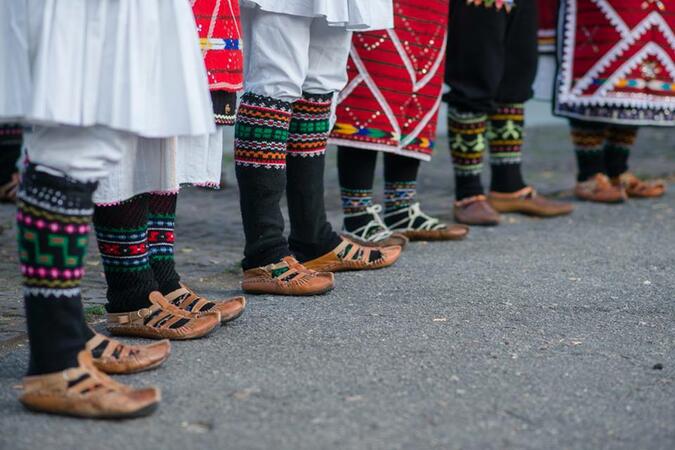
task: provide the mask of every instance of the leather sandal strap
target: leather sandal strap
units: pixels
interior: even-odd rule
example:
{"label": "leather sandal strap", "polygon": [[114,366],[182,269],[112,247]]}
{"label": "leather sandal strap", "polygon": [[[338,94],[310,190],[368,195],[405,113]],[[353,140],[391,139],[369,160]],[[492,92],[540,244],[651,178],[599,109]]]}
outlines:
{"label": "leather sandal strap", "polygon": [[470,205],[471,204],[482,201],[486,201],[487,197],[486,196],[481,194],[482,195],[478,195],[465,198],[461,200],[455,201],[455,206],[459,208],[463,208]]}
{"label": "leather sandal strap", "polygon": [[89,350],[92,350],[96,348],[100,345],[105,341],[109,339],[108,338],[98,333],[95,333],[93,337],[87,341],[86,346]]}
{"label": "leather sandal strap", "polygon": [[292,279],[296,277],[299,273],[295,268],[290,268],[285,272],[276,278],[281,281],[291,281],[288,279]]}

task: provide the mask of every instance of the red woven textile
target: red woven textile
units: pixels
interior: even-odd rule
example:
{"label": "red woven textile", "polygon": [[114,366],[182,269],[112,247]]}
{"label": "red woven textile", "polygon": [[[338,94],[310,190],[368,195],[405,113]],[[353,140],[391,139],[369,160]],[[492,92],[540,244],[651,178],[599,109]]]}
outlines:
{"label": "red woven textile", "polygon": [[428,160],[433,150],[437,121],[437,114],[441,99],[444,68],[444,60],[449,0],[394,0],[395,28],[391,30],[355,33],[348,65],[349,82],[340,97],[337,109],[337,122],[331,135],[333,143],[375,150],[387,151],[421,159]]}
{"label": "red woven textile", "polygon": [[218,90],[234,92],[243,88],[243,58],[241,48],[241,34],[240,13],[238,0],[193,0],[193,11],[199,32],[200,42],[208,74],[210,90]]}
{"label": "red woven textile", "polygon": [[560,58],[560,71],[558,77],[556,111],[563,116],[639,125],[673,125],[675,118],[675,2],[663,0],[564,0],[564,21],[558,35],[563,40]]}

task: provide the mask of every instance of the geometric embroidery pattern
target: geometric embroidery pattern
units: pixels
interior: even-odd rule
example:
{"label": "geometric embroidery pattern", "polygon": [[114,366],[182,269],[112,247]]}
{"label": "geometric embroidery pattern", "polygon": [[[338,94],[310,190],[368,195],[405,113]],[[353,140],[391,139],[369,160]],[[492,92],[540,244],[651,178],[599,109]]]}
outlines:
{"label": "geometric embroidery pattern", "polygon": [[148,244],[151,261],[173,259],[174,251],[175,235],[174,231],[175,227],[175,214],[156,214],[150,213],[148,223]]}
{"label": "geometric embroidery pattern", "polygon": [[147,239],[147,224],[137,228],[108,228],[97,225],[95,229],[100,253],[106,272],[120,272],[146,270],[149,269],[149,257]]}
{"label": "geometric embroidery pattern", "polygon": [[675,118],[675,7],[668,2],[640,0],[564,0],[558,38],[562,40],[559,57],[561,62],[557,79],[556,94],[556,112],[567,117],[596,120],[608,119],[613,123],[622,123],[636,125],[670,125]]}
{"label": "geometric embroidery pattern", "polygon": [[347,69],[349,80],[339,97],[336,111],[337,121],[331,133],[331,142],[340,145],[395,153],[423,160],[429,160],[433,152],[439,109],[442,97],[449,0],[429,0],[422,2],[415,0],[394,0],[394,29],[367,31],[354,33]]}
{"label": "geometric embroidery pattern", "polygon": [[333,94],[309,94],[305,93],[302,98],[293,103],[293,115],[290,123],[287,150],[289,156],[311,157],[324,154],[326,150],[332,101]]}
{"label": "geometric embroidery pattern", "polygon": [[365,211],[367,207],[372,206],[372,190],[368,189],[355,189],[341,188],[341,193],[342,207],[345,214],[353,214],[363,212]]}
{"label": "geometric embroidery pattern", "polygon": [[455,171],[455,175],[459,177],[480,175],[482,172],[482,165],[483,155],[486,148],[486,129],[487,115],[483,114],[477,114],[461,113],[451,110],[448,113],[448,126],[450,138],[450,150],[453,161]]}
{"label": "geometric embroidery pattern", "polygon": [[242,96],[238,111],[235,129],[235,164],[242,166],[271,169],[285,169],[286,161],[287,144],[289,135],[289,126],[292,115],[292,108],[290,103],[281,101],[247,92]]}
{"label": "geometric embroidery pattern", "polygon": [[489,119],[487,135],[489,140],[490,150],[490,161],[491,165],[517,164],[521,162],[521,150],[523,142],[524,108],[523,104],[515,104],[505,105],[503,104],[498,106],[495,112],[489,115]]}
{"label": "geometric embroidery pattern", "polygon": [[[84,273],[84,261],[87,251],[90,227],[89,223],[92,210],[91,195],[96,185],[77,182],[66,177],[60,177],[36,170],[36,166],[31,165],[25,170],[23,184],[19,193],[18,208],[16,217],[18,228],[18,246],[25,293],[26,297],[59,298],[77,298],[80,294],[79,286]],[[74,192],[64,193],[72,188]]]}
{"label": "geometric embroidery pattern", "polygon": [[395,182],[385,182],[384,199],[385,212],[389,212],[398,209],[407,208],[414,203],[416,192],[416,181],[409,181],[405,182],[401,181]]}

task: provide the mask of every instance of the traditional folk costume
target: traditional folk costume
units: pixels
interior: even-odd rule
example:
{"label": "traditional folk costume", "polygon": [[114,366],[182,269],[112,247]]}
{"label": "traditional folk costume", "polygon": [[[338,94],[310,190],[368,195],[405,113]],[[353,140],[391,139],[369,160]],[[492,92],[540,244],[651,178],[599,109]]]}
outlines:
{"label": "traditional folk costume", "polygon": [[[149,162],[171,156],[176,136],[204,136],[216,132],[194,20],[188,4],[183,0],[128,0],[84,2],[65,0],[23,0],[0,2],[0,61],[13,61],[0,79],[0,122],[20,122],[33,127],[24,135],[27,163],[23,171],[18,198],[18,235],[31,358],[21,401],[33,410],[80,416],[104,418],[134,417],[152,412],[160,400],[157,388],[132,389],[110,380],[104,373],[128,373],[158,366],[168,357],[170,347],[166,340],[149,346],[128,346],[90,331],[84,320],[80,289],[90,224],[94,209],[93,197],[99,183],[114,172],[116,164],[130,155],[149,163],[142,168],[151,178],[161,166]],[[220,324],[218,314],[198,316],[172,305],[156,292],[150,298],[148,307],[129,316],[128,327],[157,327],[181,332],[188,336],[196,330],[204,333]],[[126,247],[130,255],[144,250],[142,229],[137,244]]]}
{"label": "traditional folk costume", "polygon": [[657,0],[563,0],[560,4],[558,31],[558,52],[559,68],[556,79],[555,94],[555,114],[569,118],[579,170],[575,192],[580,199],[603,202],[622,202],[628,197],[654,197],[663,195],[666,185],[662,182],[643,182],[628,171],[628,158],[640,126],[675,126],[675,3]]}
{"label": "traditional folk costume", "polygon": [[[245,91],[238,109],[235,137],[235,159],[246,244],[242,265],[244,270],[243,289],[248,292],[300,295],[321,293],[333,288],[333,276],[328,271],[380,268],[391,264],[398,258],[400,248],[366,249],[337,235],[326,220],[323,180],[325,156],[333,99],[347,82],[346,67],[352,29],[384,29],[392,25],[391,0],[313,0],[282,2],[274,0],[245,0],[242,5],[246,54],[245,63]],[[284,222],[279,203],[285,191],[287,196],[291,228],[288,242],[283,235]]]}
{"label": "traditional folk costume", "polygon": [[[415,200],[417,177],[420,161],[429,161],[434,147],[438,113],[442,92],[449,0],[437,0],[426,2],[415,0],[394,0],[395,29],[354,33],[348,67],[349,83],[338,99],[337,120],[331,135],[331,142],[339,145],[338,166],[344,215],[343,232],[352,239],[379,244],[388,243],[397,244],[406,243],[402,236],[412,239],[461,239],[467,234],[465,227],[449,227],[438,220],[423,213]],[[385,179],[384,220],[380,217],[381,207],[372,202],[374,173],[378,151],[384,152]]]}
{"label": "traditional folk costume", "polygon": [[[201,52],[206,68],[215,120],[215,132],[198,136],[182,136],[169,140],[146,140],[137,148],[127,148],[120,162],[101,183],[94,196],[95,203],[94,224],[108,287],[107,292],[108,328],[111,333],[156,338],[184,339],[201,335],[204,329],[187,331],[163,326],[160,320],[148,327],[129,326],[129,313],[153,306],[150,293],[159,291],[170,304],[197,314],[219,312],[223,322],[239,317],[245,306],[245,300],[241,297],[215,303],[202,298],[181,283],[175,267],[174,256],[176,207],[179,187],[186,184],[215,187],[220,186],[224,126],[233,125],[236,106],[236,92],[243,87],[243,59],[240,44],[240,27],[239,6],[237,0],[194,0],[192,6],[200,42]],[[189,94],[194,88],[187,85],[183,87]]]}
{"label": "traditional folk costume", "polygon": [[[500,218],[498,212],[519,212],[547,217],[571,213],[571,205],[552,201],[537,195],[535,190],[524,182],[521,172],[521,150],[523,141],[524,113],[523,103],[532,97],[532,85],[537,71],[537,5],[535,0],[502,1],[453,0],[451,4],[445,78],[450,90],[447,99],[449,107],[448,120],[451,153],[454,164],[456,187],[455,219],[460,223],[483,225],[496,225]],[[483,154],[488,145],[490,149],[490,161],[492,176],[490,195],[485,197],[481,179]]]}

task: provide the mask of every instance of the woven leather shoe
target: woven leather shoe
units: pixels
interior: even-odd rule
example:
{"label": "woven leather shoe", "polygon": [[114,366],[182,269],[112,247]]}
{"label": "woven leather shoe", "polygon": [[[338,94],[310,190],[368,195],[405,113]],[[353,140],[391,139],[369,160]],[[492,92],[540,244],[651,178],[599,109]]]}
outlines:
{"label": "woven leather shoe", "polygon": [[283,258],[279,263],[273,264],[244,271],[244,277],[241,288],[246,292],[254,294],[265,294],[299,296],[319,295],[332,290],[334,286],[334,277],[332,273],[324,273],[311,270],[298,262],[295,258],[289,256]]}
{"label": "woven leather shoe", "polygon": [[182,310],[191,314],[195,317],[200,317],[210,312],[216,311],[220,313],[221,323],[225,323],[236,319],[244,313],[246,305],[246,301],[244,297],[239,296],[224,300],[214,301],[201,297],[185,285],[181,283],[181,288],[166,295],[165,297],[168,301]]}
{"label": "woven leather shoe", "polygon": [[551,217],[569,214],[575,209],[571,203],[552,200],[538,194],[532,187],[528,186],[516,192],[510,193],[491,192],[487,198],[493,208],[500,213],[520,213],[540,217]]}
{"label": "woven leather shoe", "polygon": [[199,338],[208,334],[220,324],[220,314],[216,312],[209,312],[199,317],[195,317],[189,313],[180,309],[167,301],[159,292],[152,292],[149,297],[152,306],[128,313],[107,313],[107,329],[112,334],[157,339],[185,340]]}
{"label": "woven leather shoe", "polygon": [[623,188],[629,198],[654,198],[663,196],[666,191],[666,183],[662,180],[644,181],[639,179],[633,174],[629,172],[625,172],[619,176],[611,179],[611,183],[613,186]]}
{"label": "woven leather shoe", "polygon": [[131,374],[149,370],[158,367],[168,359],[171,351],[170,341],[165,340],[145,345],[133,345],[123,344],[118,340],[96,333],[86,344],[86,349],[91,352],[93,364],[101,371],[108,374]]}
{"label": "woven leather shoe", "polygon": [[608,177],[603,174],[599,173],[585,181],[577,183],[574,190],[574,194],[578,199],[587,201],[603,203],[623,203],[627,198],[627,194],[621,185],[612,185]]}
{"label": "woven leather shoe", "polygon": [[401,255],[402,250],[400,246],[382,247],[375,248],[362,246],[350,240],[343,238],[342,242],[334,249],[321,257],[303,263],[305,267],[314,270],[324,272],[335,272],[365,270],[373,270],[388,267],[395,263]]}
{"label": "woven leather shoe", "polygon": [[477,195],[460,200],[455,202],[454,207],[454,217],[457,222],[468,225],[489,226],[494,226],[500,223],[501,218],[498,212],[487,202],[487,198],[483,195]]}
{"label": "woven leather shoe", "polygon": [[78,356],[79,366],[50,374],[24,377],[22,384],[23,392],[18,400],[31,411],[88,418],[105,419],[125,419],[145,416],[151,414],[157,407],[161,398],[159,389],[153,387],[136,389],[116,382],[100,371],[94,365],[89,351],[83,349]]}

